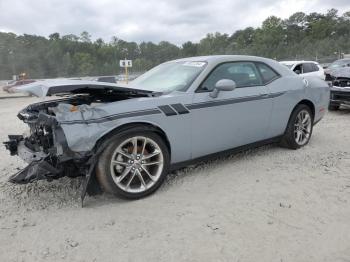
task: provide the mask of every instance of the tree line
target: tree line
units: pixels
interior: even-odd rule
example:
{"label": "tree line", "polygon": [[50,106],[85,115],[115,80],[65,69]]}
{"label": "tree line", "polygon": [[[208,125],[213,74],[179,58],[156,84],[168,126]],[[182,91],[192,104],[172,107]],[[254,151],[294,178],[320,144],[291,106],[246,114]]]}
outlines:
{"label": "tree line", "polygon": [[162,41],[157,44],[152,42],[128,42],[113,36],[110,42],[106,42],[100,38],[92,42],[91,35],[87,32],[82,32],[79,36],[72,34],[62,36],[58,33],[51,34],[48,38],[29,34],[20,35],[0,32],[0,79],[10,79],[12,75],[25,71],[30,78],[45,78],[120,74],[121,69],[119,67],[119,60],[126,57],[133,60],[132,72],[139,72],[147,70],[158,64],[168,60],[184,57],[219,54],[238,54],[262,56],[280,60],[285,59],[309,59],[318,60],[324,58],[334,59],[342,53],[350,53],[350,11],[344,12],[341,16],[335,8],[323,13],[315,13],[306,14],[302,12],[297,12],[286,19],[282,19],[275,16],[270,16],[257,28],[249,27],[236,31],[230,35],[217,32],[208,34],[197,43],[189,41],[178,46],[166,41]]}

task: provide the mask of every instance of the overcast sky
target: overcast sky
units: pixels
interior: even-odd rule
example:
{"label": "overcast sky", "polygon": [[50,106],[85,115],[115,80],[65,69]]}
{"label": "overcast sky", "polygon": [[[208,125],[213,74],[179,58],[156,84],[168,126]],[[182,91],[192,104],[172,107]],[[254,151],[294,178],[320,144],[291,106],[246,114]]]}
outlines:
{"label": "overcast sky", "polygon": [[83,31],[88,31],[95,39],[100,37],[107,41],[113,36],[129,41],[151,41],[158,42],[164,39],[179,45],[187,40],[198,41],[209,32],[231,33],[238,29],[242,29],[248,26],[258,27],[267,16],[274,15],[285,18],[298,11],[308,12],[325,12],[331,8],[336,8],[341,13],[350,10],[350,0],[253,0],[249,1],[239,0],[203,0],[199,1],[191,0],[166,0],[162,1],[152,0],[14,0],[0,0],[0,31],[33,34],[47,36],[54,32],[58,32],[62,35],[71,33],[79,35]]}

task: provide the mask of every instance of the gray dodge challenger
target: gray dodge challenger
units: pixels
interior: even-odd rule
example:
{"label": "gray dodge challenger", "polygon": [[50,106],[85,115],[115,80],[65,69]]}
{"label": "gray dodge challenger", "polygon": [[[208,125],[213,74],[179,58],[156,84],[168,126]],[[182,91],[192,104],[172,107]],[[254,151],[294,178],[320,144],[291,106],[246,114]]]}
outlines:
{"label": "gray dodge challenger", "polygon": [[39,81],[17,88],[16,92],[24,92],[43,97],[55,95],[57,99],[48,99],[28,106],[18,113],[18,118],[28,124],[30,130],[27,135],[9,135],[9,141],[4,143],[12,155],[17,155],[28,163],[27,167],[10,177],[10,181],[17,183],[27,183],[41,179],[51,180],[66,176],[72,177],[85,176],[81,197],[102,190],[124,198],[135,199],[149,195],[161,185],[169,171],[180,168],[196,161],[202,161],[208,158],[270,143],[279,143],[287,148],[296,149],[306,145],[310,140],[313,127],[325,114],[328,107],[330,92],[328,84],[319,78],[299,76],[274,60],[259,57],[227,55],[185,58],[164,63],[150,70],[126,86],[117,84],[78,80],[51,80]]}

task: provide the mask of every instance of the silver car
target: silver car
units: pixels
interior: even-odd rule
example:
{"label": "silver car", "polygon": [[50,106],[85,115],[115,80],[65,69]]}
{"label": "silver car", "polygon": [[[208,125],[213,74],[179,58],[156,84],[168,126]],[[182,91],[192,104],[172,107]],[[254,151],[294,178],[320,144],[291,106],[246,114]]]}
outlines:
{"label": "silver car", "polygon": [[180,59],[164,63],[145,73],[127,86],[122,86],[111,83],[104,83],[75,80],[60,80],[40,81],[18,88],[16,92],[26,92],[38,96],[62,95],[61,99],[47,101],[29,105],[18,114],[19,118],[30,126],[29,136],[10,135],[6,146],[12,155],[18,155],[30,165],[11,177],[10,181],[17,183],[26,183],[40,179],[55,179],[64,176],[74,177],[81,176],[86,177],[82,194],[84,198],[86,191],[91,194],[99,188],[122,197],[132,199],[141,198],[154,192],[162,183],[168,172],[196,161],[201,161],[210,157],[239,151],[248,148],[276,142],[289,148],[296,149],[306,145],[310,139],[314,125],[325,115],[329,101],[329,87],[326,82],[316,77],[300,77],[286,67],[273,60],[249,56],[209,56]]}

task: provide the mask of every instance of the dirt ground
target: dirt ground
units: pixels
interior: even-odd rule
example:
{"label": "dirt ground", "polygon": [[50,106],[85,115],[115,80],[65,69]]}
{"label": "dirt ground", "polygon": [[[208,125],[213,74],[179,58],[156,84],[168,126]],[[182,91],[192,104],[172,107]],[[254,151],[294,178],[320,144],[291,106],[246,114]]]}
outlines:
{"label": "dirt ground", "polygon": [[[137,201],[123,201],[107,195],[86,198],[86,207],[80,208],[80,180],[63,179],[51,182],[41,181],[25,186],[12,185],[7,182],[8,177],[25,164],[15,157],[10,157],[4,147],[0,145],[0,261],[177,261],[309,261],[329,261],[333,262],[350,261],[350,109],[330,113],[315,127],[312,139],[308,146],[296,151],[270,146],[252,150],[181,170],[169,175],[165,184],[153,196]],[[16,134],[25,130],[25,125],[16,118],[17,111],[36,99],[32,98],[0,99],[0,141],[5,141],[8,133]]]}

